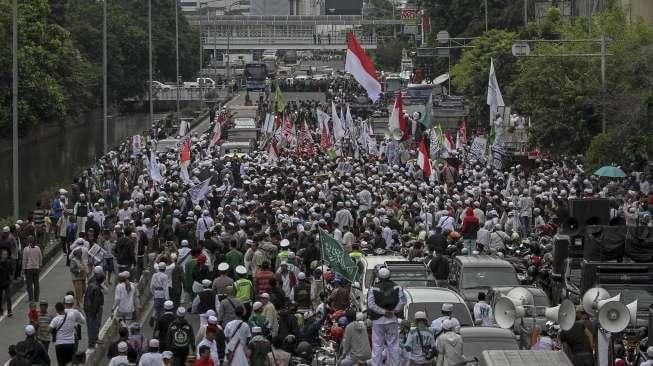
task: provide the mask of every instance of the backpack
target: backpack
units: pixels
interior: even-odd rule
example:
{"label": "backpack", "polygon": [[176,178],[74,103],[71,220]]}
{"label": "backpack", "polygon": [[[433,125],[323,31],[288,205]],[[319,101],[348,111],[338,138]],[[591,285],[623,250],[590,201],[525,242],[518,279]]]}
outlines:
{"label": "backpack", "polygon": [[174,348],[185,348],[189,346],[191,340],[191,336],[186,324],[172,324],[168,331],[168,339],[167,346]]}

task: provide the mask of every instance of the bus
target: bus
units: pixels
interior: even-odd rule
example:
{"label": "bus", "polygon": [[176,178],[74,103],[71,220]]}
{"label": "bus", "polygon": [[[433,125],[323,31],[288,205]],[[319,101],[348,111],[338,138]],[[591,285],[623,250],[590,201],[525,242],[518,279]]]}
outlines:
{"label": "bus", "polygon": [[244,73],[246,81],[246,90],[249,91],[260,90],[264,90],[266,86],[266,79],[268,74],[266,69],[266,65],[262,62],[250,62],[245,65]]}

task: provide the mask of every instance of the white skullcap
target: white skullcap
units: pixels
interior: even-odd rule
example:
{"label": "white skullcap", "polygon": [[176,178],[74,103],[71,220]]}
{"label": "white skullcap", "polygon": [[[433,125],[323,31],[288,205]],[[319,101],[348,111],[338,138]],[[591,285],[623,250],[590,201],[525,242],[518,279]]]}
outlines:
{"label": "white skullcap", "polygon": [[152,348],[158,348],[159,346],[159,340],[157,339],[151,339],[149,342],[149,347]]}
{"label": "white skullcap", "polygon": [[172,310],[174,307],[174,305],[173,301],[169,300],[168,300],[164,302],[164,309],[167,310]]}
{"label": "white skullcap", "polygon": [[181,306],[177,308],[177,312],[176,313],[178,317],[184,317],[186,313],[186,309],[183,307]]}
{"label": "white skullcap", "polygon": [[217,317],[214,315],[212,315],[207,318],[207,323],[210,324],[214,325],[217,324]]}
{"label": "white skullcap", "polygon": [[257,301],[258,302],[254,302],[252,306],[253,310],[255,311],[259,309],[263,306],[262,303]]}
{"label": "white skullcap", "polygon": [[64,296],[64,303],[67,304],[73,304],[74,302],[74,297],[71,295],[68,295]]}
{"label": "white skullcap", "polygon": [[206,279],[202,280],[202,286],[206,288],[210,287],[212,283],[210,280]]}
{"label": "white skullcap", "polygon": [[128,345],[126,342],[122,341],[118,343],[117,348],[118,352],[120,353],[124,353],[128,351]]}
{"label": "white skullcap", "polygon": [[390,271],[388,268],[384,267],[383,267],[378,270],[378,277],[381,279],[388,279],[390,276]]}
{"label": "white skullcap", "polygon": [[25,334],[29,336],[34,335],[36,331],[33,325],[30,324],[25,327]]}
{"label": "white skullcap", "polygon": [[280,246],[283,248],[290,246],[288,245],[290,244],[288,239],[283,239],[282,241],[281,239]]}
{"label": "white skullcap", "polygon": [[227,263],[223,262],[219,264],[217,268],[219,272],[220,271],[225,272],[229,270],[229,265]]}

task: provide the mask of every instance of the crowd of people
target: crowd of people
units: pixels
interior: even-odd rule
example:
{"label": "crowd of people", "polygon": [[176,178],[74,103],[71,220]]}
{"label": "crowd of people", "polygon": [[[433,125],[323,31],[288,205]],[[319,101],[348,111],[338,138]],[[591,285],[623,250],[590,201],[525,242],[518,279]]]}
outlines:
{"label": "crowd of people", "polygon": [[[144,145],[135,150],[131,139],[103,157],[77,178],[68,190],[60,189],[47,210],[40,203],[30,217],[4,229],[0,239],[0,294],[6,292],[11,279],[24,273],[31,308],[23,339],[10,348],[10,365],[49,364],[48,348],[54,345],[58,365],[81,362],[79,343],[85,326],[89,349],[95,348],[105,308],[104,296],[115,298],[114,317],[120,322],[119,339],[109,344],[107,357],[111,366],[128,364],[151,365],[271,365],[310,364],[315,357],[332,357],[342,365],[421,365],[425,364],[456,365],[462,360],[462,339],[447,303],[440,318],[430,319],[424,311],[414,313],[414,329],[400,321],[405,296],[387,268],[377,269],[379,281],[368,292],[366,313],[352,300],[352,282],[322,262],[320,235],[331,235],[354,260],[377,250],[403,252],[412,257],[445,257],[456,254],[500,254],[534,236],[555,232],[571,198],[603,197],[612,199],[610,217],[630,225],[652,225],[653,195],[647,174],[632,171],[626,179],[607,181],[586,174],[576,160],[546,161],[499,170],[478,159],[440,161],[426,178],[414,158],[402,163],[389,162],[385,152],[333,157],[318,149],[314,155],[296,155],[294,150],[283,151],[275,158],[263,151],[227,158],[210,149],[209,132],[192,137],[187,179],[182,179],[178,151],[155,152],[152,132],[143,137]],[[43,261],[41,233],[54,233],[67,257],[73,287],[50,312],[48,303],[39,299],[38,274]],[[143,289],[152,297],[154,334],[144,334],[139,319],[140,297],[138,282],[148,280]],[[473,308],[479,324],[493,325],[479,295],[479,309]],[[318,105],[307,102],[295,104],[308,111]],[[572,360],[575,342],[567,341]],[[200,324],[192,324],[196,314]]]}

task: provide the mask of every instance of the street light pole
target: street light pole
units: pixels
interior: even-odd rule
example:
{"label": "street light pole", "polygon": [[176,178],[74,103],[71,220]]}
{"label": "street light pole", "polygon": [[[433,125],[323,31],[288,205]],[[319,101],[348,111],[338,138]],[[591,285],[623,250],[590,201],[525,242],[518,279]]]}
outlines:
{"label": "street light pole", "polygon": [[152,11],[151,0],[148,0],[148,45],[149,77],[149,116],[150,126],[153,126],[153,102],[152,98],[153,92],[153,74],[152,51]]}
{"label": "street light pole", "polygon": [[176,60],[176,78],[177,82],[176,95],[176,117],[179,122],[180,120],[180,86],[179,63],[179,40],[178,17],[178,0],[174,0],[175,12],[175,38]]}
{"label": "street light pole", "polygon": [[106,154],[108,151],[108,112],[107,79],[108,81],[107,70],[107,1],[109,0],[104,0],[103,3],[103,69],[103,152]]}
{"label": "street light pole", "polygon": [[606,131],[606,104],[605,100],[606,94],[606,58],[607,54],[606,43],[606,38],[603,34],[600,39],[600,46],[601,68],[602,95],[602,132],[605,133]]}
{"label": "street light pole", "polygon": [[527,9],[528,5],[528,0],[524,0],[524,26],[526,27],[528,23],[528,13]]}
{"label": "street light pole", "polygon": [[484,4],[485,18],[485,30],[487,33],[488,29],[488,4],[487,0],[484,0]]}
{"label": "street light pole", "polygon": [[18,7],[17,0],[13,0],[12,5],[12,149],[12,164],[13,170],[12,174],[13,188],[13,215],[15,220],[18,220],[19,214],[19,179],[18,174],[19,170],[18,141],[18,59],[17,55],[18,49],[18,40],[17,33],[18,29],[17,25]]}

